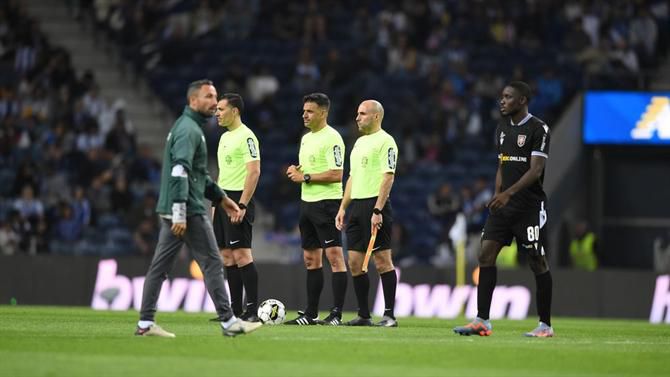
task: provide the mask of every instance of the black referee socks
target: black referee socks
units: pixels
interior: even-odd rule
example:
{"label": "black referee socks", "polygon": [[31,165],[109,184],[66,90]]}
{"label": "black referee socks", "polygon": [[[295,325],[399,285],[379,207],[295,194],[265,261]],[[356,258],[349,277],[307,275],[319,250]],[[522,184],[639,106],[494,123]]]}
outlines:
{"label": "black referee socks", "polygon": [[239,268],[239,270],[241,273],[241,277],[246,294],[246,302],[247,302],[245,310],[249,311],[255,315],[257,310],[258,302],[258,273],[255,264],[252,262],[248,264]]}
{"label": "black referee socks", "polygon": [[368,300],[368,296],[370,285],[368,274],[364,272],[364,274],[357,276],[353,277],[353,282],[357,300],[358,304],[358,315],[359,317],[368,319],[371,318],[369,308]]}
{"label": "black referee socks", "polygon": [[318,268],[316,269],[307,270],[307,306],[305,314],[311,318],[318,318],[318,308],[320,296],[324,285],[323,268]]}
{"label": "black referee socks", "polygon": [[343,307],[347,286],[347,272],[346,271],[342,272],[332,272],[332,287],[334,299],[334,306],[341,314]]}
{"label": "black referee socks", "polygon": [[243,309],[242,305],[243,285],[242,276],[240,270],[235,264],[231,266],[225,266],[226,276],[230,291],[231,307],[235,316],[241,316]]}
{"label": "black referee socks", "polygon": [[383,287],[383,291],[385,302],[385,306],[384,315],[395,319],[394,312],[395,299],[396,295],[397,280],[397,276],[395,270],[391,270],[380,275],[381,281]]}

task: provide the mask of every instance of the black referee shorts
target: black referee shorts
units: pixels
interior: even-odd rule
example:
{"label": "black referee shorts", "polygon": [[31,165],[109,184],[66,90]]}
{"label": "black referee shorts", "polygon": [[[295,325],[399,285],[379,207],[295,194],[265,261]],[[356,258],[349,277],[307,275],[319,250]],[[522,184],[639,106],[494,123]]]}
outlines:
{"label": "black referee shorts", "polygon": [[[366,252],[371,235],[371,219],[377,198],[358,199],[353,199],[348,209],[348,221],[346,227],[346,233],[348,249],[353,251]],[[390,249],[393,221],[393,213],[390,201],[388,199],[382,211],[383,222],[381,229],[378,229],[373,251]]]}
{"label": "black referee shorts", "polygon": [[306,250],[317,249],[323,249],[336,246],[342,246],[342,241],[341,232],[335,227],[335,218],[339,209],[341,200],[337,199],[328,199],[314,202],[309,202],[301,201],[299,221],[302,248]]}
{"label": "black referee shorts", "polygon": [[512,240],[516,238],[518,249],[521,252],[526,252],[530,255],[534,256],[545,255],[547,243],[546,227],[547,219],[547,213],[542,202],[540,207],[525,211],[521,211],[507,208],[503,208],[490,214],[487,219],[482,235],[482,240],[490,240],[499,242],[503,245],[507,246],[511,244]]}
{"label": "black referee shorts", "polygon": [[[230,249],[251,248],[252,240],[252,226],[255,216],[255,205],[253,197],[248,204],[245,216],[243,220],[240,224],[232,224],[224,209],[220,205],[216,206],[213,221],[213,227],[218,247],[221,249]],[[226,194],[234,201],[238,203],[242,193],[241,191],[226,191]]]}

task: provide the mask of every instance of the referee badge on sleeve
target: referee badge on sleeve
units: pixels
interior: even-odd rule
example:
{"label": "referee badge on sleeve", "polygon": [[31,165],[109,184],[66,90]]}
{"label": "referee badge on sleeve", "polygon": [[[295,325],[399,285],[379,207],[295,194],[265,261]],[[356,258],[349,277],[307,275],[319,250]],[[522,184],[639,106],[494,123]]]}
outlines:
{"label": "referee badge on sleeve", "polygon": [[339,145],[335,145],[333,148],[334,160],[335,164],[337,167],[341,167],[343,163],[342,153],[341,149]]}
{"label": "referee badge on sleeve", "polygon": [[395,148],[389,148],[388,151],[388,165],[389,169],[391,169],[395,170],[396,166],[396,153],[394,149]]}
{"label": "referee badge on sleeve", "polygon": [[258,157],[258,151],[255,144],[254,140],[252,138],[248,138],[247,141],[249,152],[252,158],[254,158]]}

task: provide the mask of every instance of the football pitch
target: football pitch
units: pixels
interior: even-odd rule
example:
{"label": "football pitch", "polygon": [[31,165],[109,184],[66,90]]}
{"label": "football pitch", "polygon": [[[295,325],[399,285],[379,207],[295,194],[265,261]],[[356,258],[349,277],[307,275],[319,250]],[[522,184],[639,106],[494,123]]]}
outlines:
{"label": "football pitch", "polygon": [[137,312],[101,312],[83,308],[0,306],[0,376],[328,376],[645,376],[667,376],[670,369],[670,325],[649,325],[645,321],[559,318],[554,319],[555,337],[548,339],[523,338],[520,334],[536,326],[534,321],[495,320],[492,337],[461,337],[452,333],[451,328],[464,323],[464,319],[454,320],[400,318],[400,328],[362,328],[317,326],[297,327],[284,325],[263,327],[252,334],[230,338],[222,336],[218,324],[208,321],[212,314],[158,313],[158,323],[178,336],[174,339],[133,336]]}

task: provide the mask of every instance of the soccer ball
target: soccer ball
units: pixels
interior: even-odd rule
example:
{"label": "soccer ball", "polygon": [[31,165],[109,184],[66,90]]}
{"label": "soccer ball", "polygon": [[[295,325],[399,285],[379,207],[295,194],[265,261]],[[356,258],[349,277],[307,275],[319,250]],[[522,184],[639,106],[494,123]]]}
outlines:
{"label": "soccer ball", "polygon": [[262,302],[258,308],[257,314],[263,324],[276,325],[283,323],[285,319],[286,313],[284,304],[280,301],[275,299],[269,299]]}

